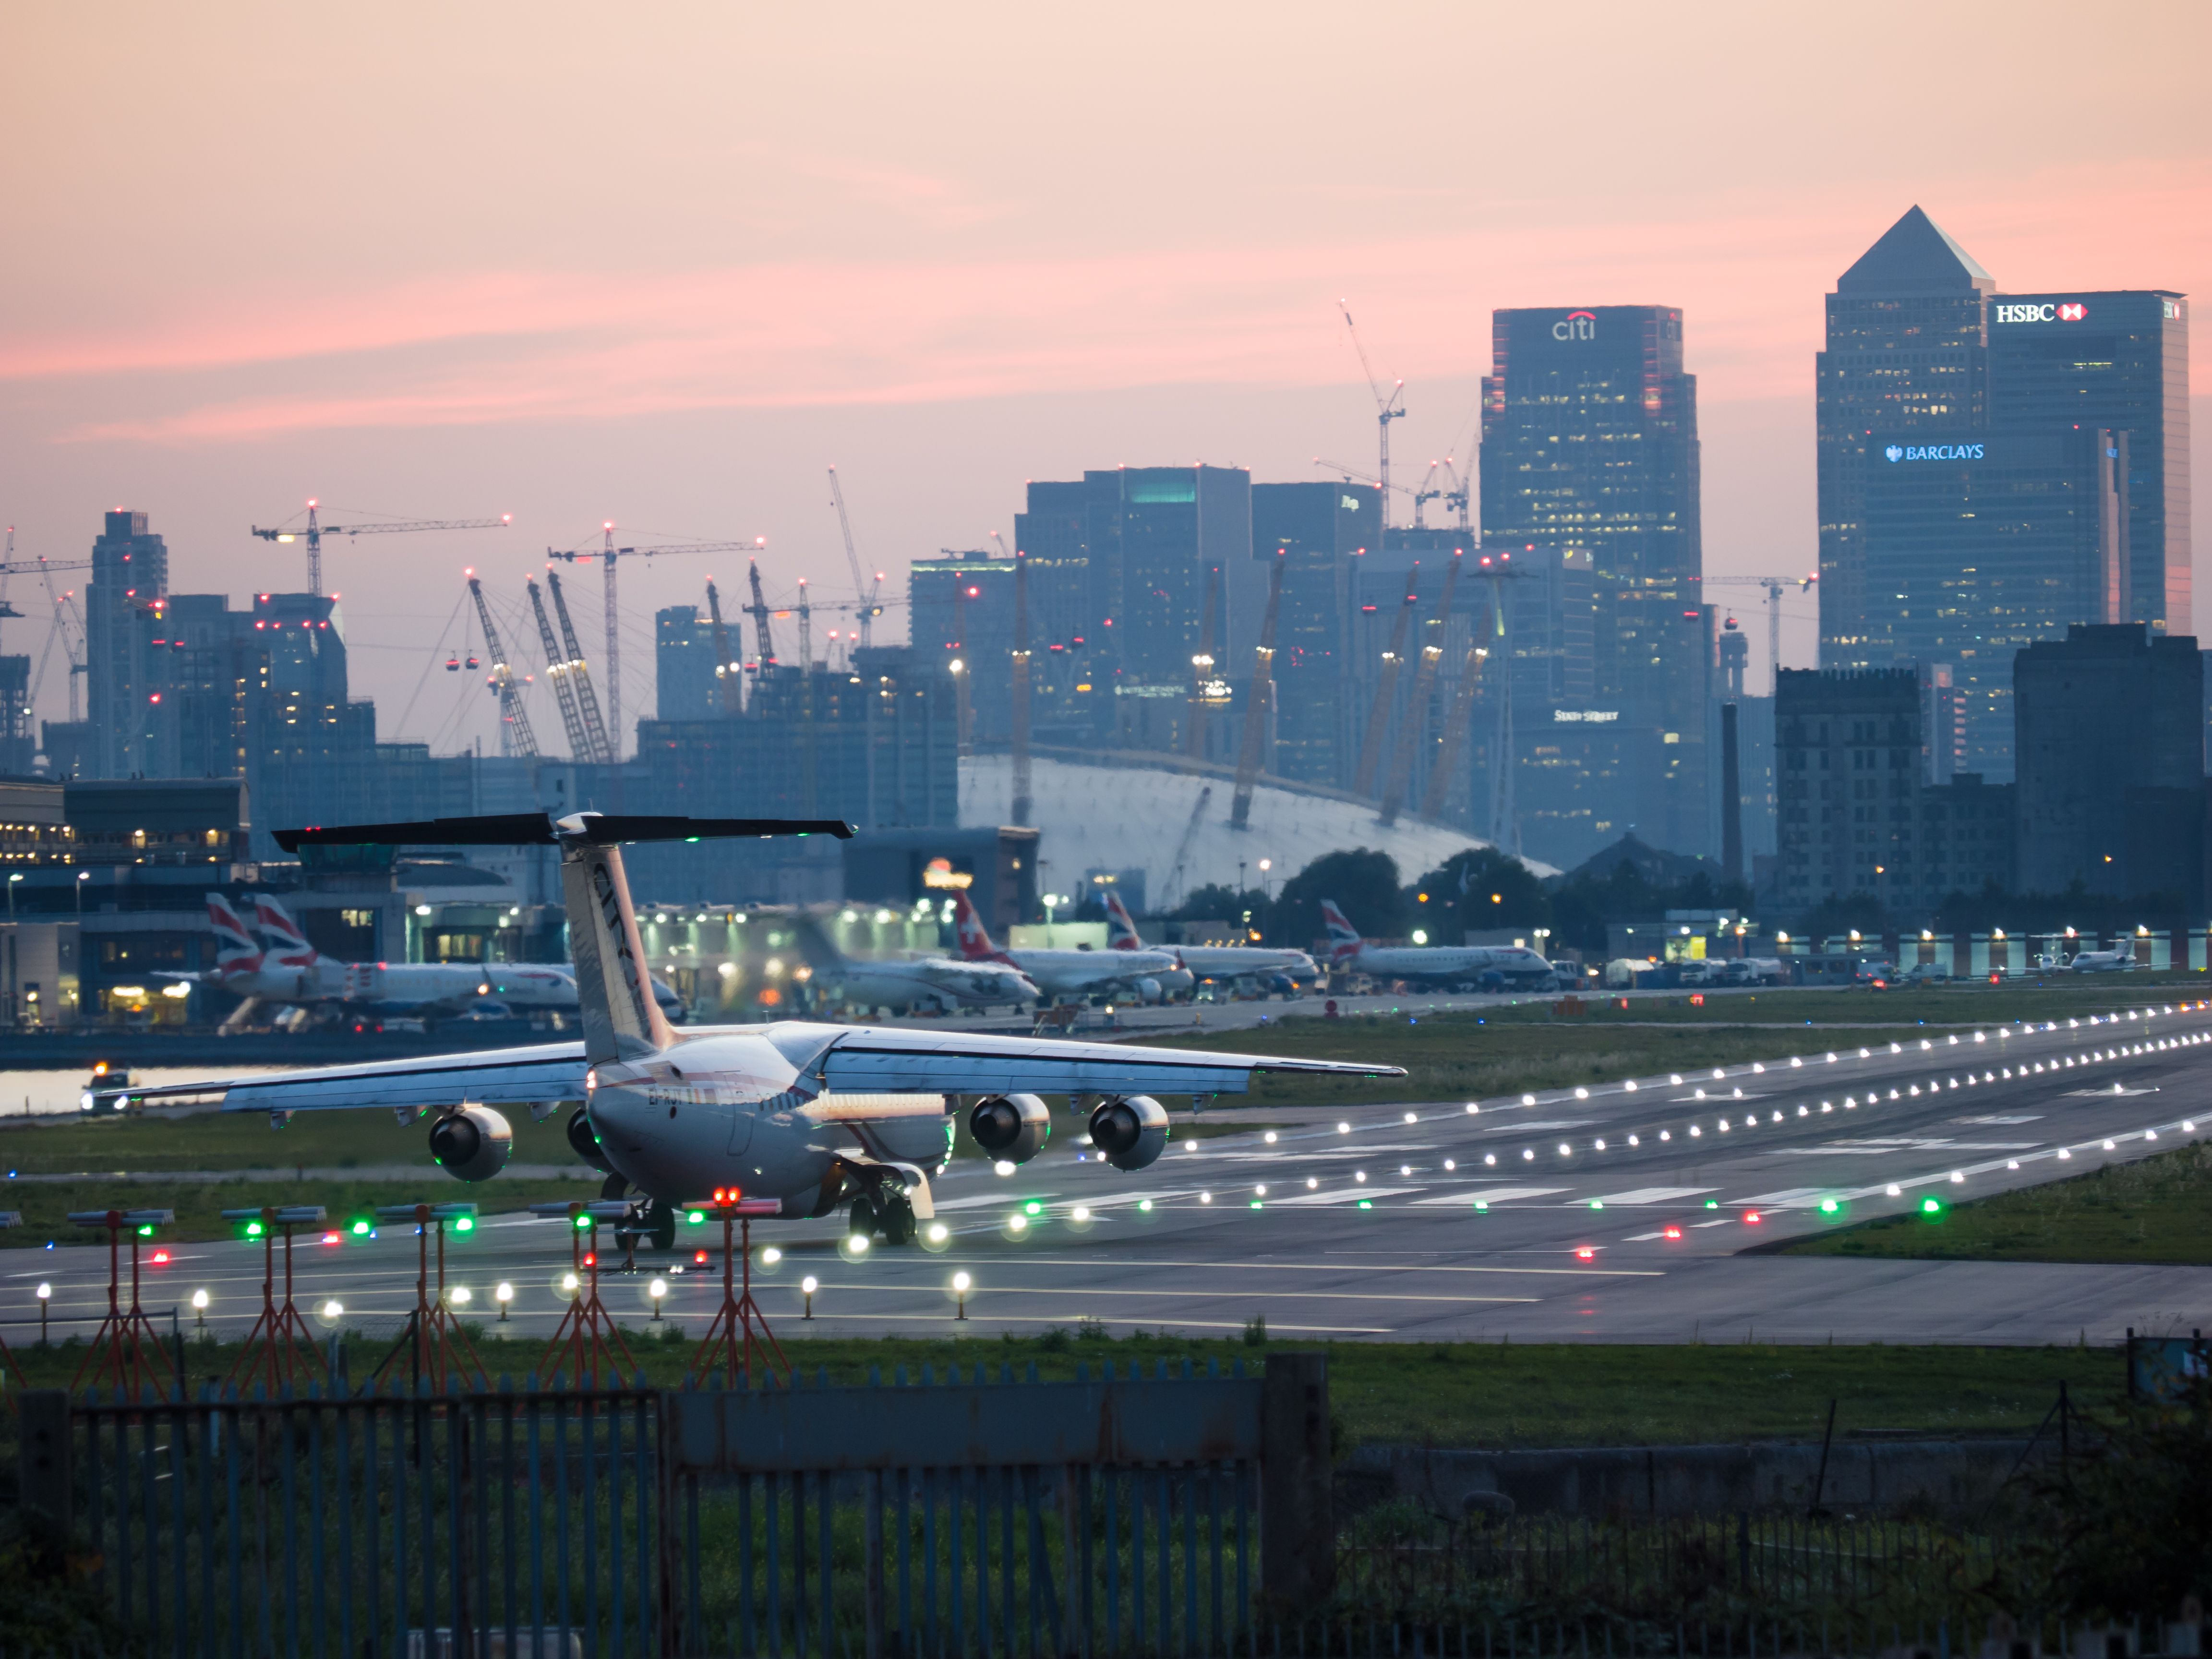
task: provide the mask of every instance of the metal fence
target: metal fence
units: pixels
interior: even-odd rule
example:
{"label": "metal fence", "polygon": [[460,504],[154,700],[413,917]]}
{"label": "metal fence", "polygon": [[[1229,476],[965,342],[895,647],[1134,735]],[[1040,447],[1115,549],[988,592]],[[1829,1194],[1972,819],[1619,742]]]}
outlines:
{"label": "metal fence", "polygon": [[[1249,1652],[1257,1642],[1267,1396],[1287,1394],[1296,1366],[1274,1382],[1185,1364],[1143,1376],[1127,1364],[1056,1384],[951,1369],[861,1388],[809,1386],[730,1390],[460,1389],[198,1398],[24,1395],[24,1502],[53,1536],[70,1536],[135,1648],[180,1659],[613,1659],[680,1654],[836,1656]],[[1278,1460],[1274,1512],[1300,1514],[1286,1484],[1304,1465]],[[1278,1553],[1278,1580],[1302,1555],[1295,1520]],[[1305,1462],[1326,1474],[1325,1390],[1319,1454]]]}

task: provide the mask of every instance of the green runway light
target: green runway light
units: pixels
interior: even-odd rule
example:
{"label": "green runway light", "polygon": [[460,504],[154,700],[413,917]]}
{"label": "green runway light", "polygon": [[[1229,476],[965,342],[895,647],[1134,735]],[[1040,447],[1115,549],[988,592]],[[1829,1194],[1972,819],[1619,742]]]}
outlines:
{"label": "green runway light", "polygon": [[1153,1201],[1148,1198],[1140,1200],[1138,1207],[1141,1212],[1148,1212],[1153,1209]]}
{"label": "green runway light", "polygon": [[466,1216],[456,1218],[453,1225],[456,1232],[465,1233],[472,1231],[476,1224],[473,1218]]}
{"label": "green runway light", "polygon": [[1263,1206],[1263,1201],[1255,1199],[1250,1201],[1249,1206],[1252,1210],[1261,1210]]}
{"label": "green runway light", "polygon": [[586,1214],[580,1214],[575,1218],[574,1224],[579,1231],[589,1229],[591,1224],[591,1218]]}
{"label": "green runway light", "polygon": [[255,1238],[262,1236],[264,1230],[263,1224],[257,1220],[246,1224],[245,1236],[250,1238]]}
{"label": "green runway light", "polygon": [[366,1219],[356,1219],[351,1224],[350,1230],[352,1235],[357,1237],[368,1236],[371,1231],[371,1224]]}
{"label": "green runway light", "polygon": [[1589,1202],[1589,1207],[1595,1211],[1601,1210],[1604,1207],[1601,1200],[1594,1199]]}
{"label": "green runway light", "polygon": [[691,1210],[687,1216],[688,1224],[699,1225],[703,1224],[706,1218],[703,1212],[699,1210]]}
{"label": "green runway light", "polygon": [[1934,1215],[1939,1213],[1942,1207],[1939,1200],[1933,1197],[1929,1197],[1923,1200],[1920,1206],[1923,1213],[1926,1215]]}
{"label": "green runway light", "polygon": [[1718,1201],[1708,1199],[1705,1203],[1705,1208],[1711,1210],[1718,1208]]}
{"label": "green runway light", "polygon": [[1363,1200],[1358,1201],[1358,1207],[1362,1210],[1371,1210],[1373,1206],[1372,1200]]}
{"label": "green runway light", "polygon": [[1477,1200],[1474,1203],[1474,1208],[1479,1212],[1487,1212],[1490,1206],[1486,1200]]}
{"label": "green runway light", "polygon": [[1031,1216],[1041,1215],[1043,1206],[1040,1201],[1031,1200],[1025,1204],[1024,1208],[1026,1213]]}
{"label": "green runway light", "polygon": [[138,1236],[142,1237],[150,1237],[154,1236],[155,1229],[151,1224],[143,1224],[137,1229]]}
{"label": "green runway light", "polygon": [[1833,1215],[1838,1212],[1840,1206],[1836,1200],[1832,1198],[1823,1200],[1818,1207],[1824,1215]]}

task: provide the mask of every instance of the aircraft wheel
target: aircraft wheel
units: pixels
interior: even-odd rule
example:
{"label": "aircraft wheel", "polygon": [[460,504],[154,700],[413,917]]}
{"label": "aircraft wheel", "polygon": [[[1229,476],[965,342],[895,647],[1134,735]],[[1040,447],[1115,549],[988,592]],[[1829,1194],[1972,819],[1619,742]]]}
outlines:
{"label": "aircraft wheel", "polygon": [[860,1238],[872,1239],[881,1225],[875,1205],[867,1195],[863,1194],[853,1200],[848,1216],[848,1236]]}
{"label": "aircraft wheel", "polygon": [[644,1218],[645,1225],[644,1237],[656,1250],[667,1251],[674,1247],[677,1218],[673,1206],[655,1199],[647,1207]]}
{"label": "aircraft wheel", "polygon": [[892,1246],[906,1246],[914,1243],[917,1230],[917,1221],[910,1201],[902,1195],[885,1194],[881,1214],[881,1226],[886,1243]]}

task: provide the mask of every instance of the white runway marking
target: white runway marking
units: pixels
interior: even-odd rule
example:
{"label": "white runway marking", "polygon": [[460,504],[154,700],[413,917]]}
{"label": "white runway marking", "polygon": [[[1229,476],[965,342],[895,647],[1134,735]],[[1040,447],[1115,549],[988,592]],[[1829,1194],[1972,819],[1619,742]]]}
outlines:
{"label": "white runway marking", "polygon": [[1469,1205],[1478,1200],[1491,1205],[1529,1200],[1555,1195],[1569,1189],[1553,1188],[1510,1187],[1500,1188],[1473,1188],[1458,1193],[1444,1194],[1417,1200],[1417,1204],[1424,1206]]}
{"label": "white runway marking", "polygon": [[1324,1193],[1302,1193],[1273,1201],[1282,1206],[1297,1205],[1314,1206],[1338,1205],[1397,1195],[1422,1189],[1409,1187],[1373,1188],[1364,1186],[1355,1187]]}
{"label": "white runway marking", "polygon": [[1607,1206],[1660,1204],[1701,1195],[1719,1189],[1707,1187],[1653,1187],[1636,1189],[1613,1194],[1600,1195],[1598,1201]]}

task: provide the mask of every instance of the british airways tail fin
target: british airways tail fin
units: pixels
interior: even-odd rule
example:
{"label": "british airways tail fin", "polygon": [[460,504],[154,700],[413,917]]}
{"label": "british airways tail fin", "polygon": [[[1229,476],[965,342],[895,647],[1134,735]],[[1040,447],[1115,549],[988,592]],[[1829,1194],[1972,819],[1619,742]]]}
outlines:
{"label": "british airways tail fin", "polygon": [[217,941],[216,972],[222,978],[256,973],[263,965],[264,951],[249,927],[228,900],[221,894],[210,892],[207,901],[210,920]]}
{"label": "british airways tail fin", "polygon": [[1104,905],[1108,919],[1109,948],[1120,950],[1135,950],[1146,948],[1136,927],[1118,893],[1109,888],[1104,895]]}
{"label": "british airways tail fin", "polygon": [[848,839],[854,828],[838,820],[702,819],[668,816],[605,815],[586,812],[555,820],[538,813],[277,831],[274,839],[289,852],[302,845],[554,845],[561,849],[563,888],[587,1061],[597,1065],[638,1056],[672,1046],[676,1039],[654,994],[619,850],[620,842],[822,834]]}
{"label": "british airways tail fin", "polygon": [[253,900],[256,927],[269,941],[268,962],[280,968],[297,969],[313,967],[324,958],[307,939],[300,926],[278,899],[258,894]]}
{"label": "british airways tail fin", "polygon": [[1334,901],[1326,899],[1321,902],[1322,915],[1330,941],[1329,957],[1332,963],[1338,963],[1357,955],[1361,945],[1361,936]]}

